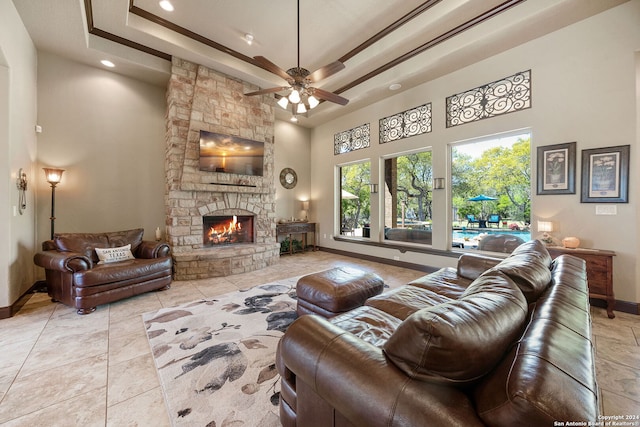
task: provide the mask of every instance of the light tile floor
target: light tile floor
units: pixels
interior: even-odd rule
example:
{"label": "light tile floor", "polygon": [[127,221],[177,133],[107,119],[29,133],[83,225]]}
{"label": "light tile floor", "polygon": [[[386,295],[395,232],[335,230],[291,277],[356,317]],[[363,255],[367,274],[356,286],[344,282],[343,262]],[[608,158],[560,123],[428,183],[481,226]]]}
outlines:
{"label": "light tile floor", "polygon": [[[308,252],[303,254],[282,257],[278,265],[255,272],[227,277],[193,281],[173,282],[171,290],[149,293],[100,307],[90,315],[80,316],[72,309],[58,303],[52,303],[46,294],[35,293],[14,317],[0,321],[0,426],[164,426],[169,424],[159,384],[141,318],[143,313],[195,300],[204,297],[210,297],[289,277],[297,276],[341,265],[359,266],[377,272],[390,287],[399,286],[426,273],[322,252]],[[601,391],[604,414],[613,415],[640,414],[640,317],[617,312],[616,319],[608,319],[603,309],[593,308],[592,312],[597,364],[597,376]]]}

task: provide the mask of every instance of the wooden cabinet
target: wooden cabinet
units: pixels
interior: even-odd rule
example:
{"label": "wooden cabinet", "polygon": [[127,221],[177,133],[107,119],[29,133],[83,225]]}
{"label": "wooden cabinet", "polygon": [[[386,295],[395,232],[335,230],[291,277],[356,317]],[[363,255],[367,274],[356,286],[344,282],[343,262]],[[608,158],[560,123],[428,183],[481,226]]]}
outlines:
{"label": "wooden cabinet", "polygon": [[277,224],[277,237],[283,235],[288,236],[290,242],[288,253],[292,254],[293,252],[292,235],[301,235],[303,251],[307,249],[307,233],[313,233],[313,250],[316,251],[316,223],[300,222],[291,222],[289,223],[281,223]]}
{"label": "wooden cabinet", "polygon": [[559,247],[548,247],[549,254],[554,258],[562,254],[569,254],[580,258],[586,261],[587,277],[589,289],[589,297],[597,299],[604,299],[607,303],[607,313],[609,318],[614,318],[613,308],[615,304],[615,300],[613,288],[613,256],[615,256],[615,252],[606,250],[588,249],[571,249]]}

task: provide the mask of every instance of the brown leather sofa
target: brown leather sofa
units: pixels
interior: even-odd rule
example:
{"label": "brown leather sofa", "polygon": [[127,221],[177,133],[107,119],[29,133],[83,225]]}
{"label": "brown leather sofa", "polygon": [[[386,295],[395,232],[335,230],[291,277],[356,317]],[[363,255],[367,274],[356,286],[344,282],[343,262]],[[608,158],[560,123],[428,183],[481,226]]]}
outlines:
{"label": "brown leather sofa", "polygon": [[480,239],[478,246],[478,250],[485,251],[495,252],[510,253],[525,241],[519,237],[505,234],[489,234]]}
{"label": "brown leather sofa", "polygon": [[428,244],[428,245],[432,244],[432,231],[423,229],[399,228],[390,228],[385,230],[385,239],[389,240],[406,242]]}
{"label": "brown leather sofa", "polygon": [[398,288],[368,299],[365,305],[327,320],[316,315],[303,315],[291,325],[280,342],[276,359],[281,379],[280,419],[283,426],[318,427],[393,426],[397,427],[434,426],[553,426],[555,421],[598,421],[599,411],[585,266],[581,259],[563,255],[553,261],[539,240],[522,244],[505,260],[474,255],[462,255],[456,268],[445,268]]}
{"label": "brown leather sofa", "polygon": [[[169,244],[161,242],[143,241],[143,228],[116,232],[96,233],[56,233],[53,239],[43,243],[43,251],[38,253],[34,257],[35,264],[44,268],[48,292],[53,301],[58,301],[77,309],[77,314],[87,314],[93,312],[98,305],[105,304],[153,290],[169,288],[172,280],[172,261]],[[95,248],[116,248],[131,244],[131,253],[135,258],[100,265]]]}

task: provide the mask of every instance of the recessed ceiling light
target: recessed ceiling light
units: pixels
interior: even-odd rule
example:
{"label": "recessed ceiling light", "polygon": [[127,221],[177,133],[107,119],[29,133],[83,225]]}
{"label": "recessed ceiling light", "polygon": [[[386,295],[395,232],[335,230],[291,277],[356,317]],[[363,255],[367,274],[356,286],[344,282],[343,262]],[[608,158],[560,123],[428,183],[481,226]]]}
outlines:
{"label": "recessed ceiling light", "polygon": [[401,84],[397,83],[396,83],[389,85],[389,90],[395,91],[401,88]]}
{"label": "recessed ceiling light", "polygon": [[101,60],[101,63],[105,66],[111,68],[115,67],[115,64],[112,62],[108,60]]}
{"label": "recessed ceiling light", "polygon": [[245,40],[248,45],[252,45],[254,38],[253,34],[247,33],[244,37]]}
{"label": "recessed ceiling light", "polygon": [[170,12],[174,11],[174,7],[169,0],[163,0],[159,2],[160,7],[166,11]]}

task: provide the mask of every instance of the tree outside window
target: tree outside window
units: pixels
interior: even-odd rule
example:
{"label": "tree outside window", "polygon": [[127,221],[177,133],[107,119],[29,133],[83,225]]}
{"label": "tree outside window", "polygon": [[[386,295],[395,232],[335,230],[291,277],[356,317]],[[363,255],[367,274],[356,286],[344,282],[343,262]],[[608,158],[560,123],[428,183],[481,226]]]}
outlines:
{"label": "tree outside window", "polygon": [[364,162],[340,167],[341,196],[340,199],[340,221],[341,225],[340,232],[341,235],[361,236],[368,237],[364,231],[369,229],[370,217],[370,189],[369,184],[371,181],[370,162]]}

